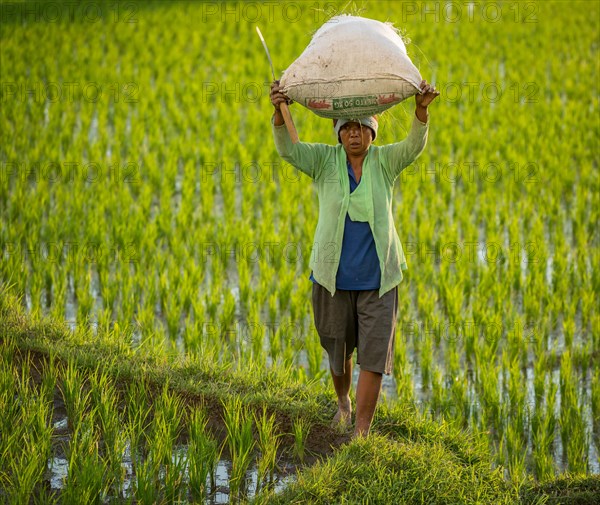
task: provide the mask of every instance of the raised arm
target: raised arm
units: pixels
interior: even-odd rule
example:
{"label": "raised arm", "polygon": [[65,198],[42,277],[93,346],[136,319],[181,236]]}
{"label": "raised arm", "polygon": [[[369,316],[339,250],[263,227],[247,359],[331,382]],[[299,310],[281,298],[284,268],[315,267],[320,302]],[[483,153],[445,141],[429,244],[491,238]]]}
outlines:
{"label": "raised arm", "polygon": [[280,109],[280,104],[285,102],[289,104],[289,100],[280,90],[279,81],[274,81],[271,85],[270,98],[275,110],[273,120],[273,124],[276,126],[280,126],[284,125],[284,119]]}
{"label": "raised arm", "polygon": [[279,107],[281,103],[285,102],[289,103],[289,99],[280,91],[279,85],[279,81],[274,81],[271,86],[270,98],[275,110],[272,118],[273,130],[273,134],[277,151],[282,158],[293,166],[313,179],[317,179],[321,171],[321,166],[325,161],[326,153],[329,146],[324,144],[300,142],[293,144],[284,123],[283,116]]}
{"label": "raised arm", "polygon": [[415,95],[416,108],[409,134],[403,141],[383,146],[381,150],[384,160],[384,168],[390,181],[393,182],[398,177],[402,170],[412,163],[422,152],[427,142],[429,122],[428,106],[439,94],[435,87],[428,84],[426,80],[423,80],[420,85],[421,90],[420,94]]}
{"label": "raised arm", "polygon": [[428,84],[426,80],[422,80],[420,84],[421,93],[416,95],[415,96],[416,105],[416,109],[415,113],[418,119],[423,123],[428,123],[428,106],[440,93],[436,90],[434,86]]}

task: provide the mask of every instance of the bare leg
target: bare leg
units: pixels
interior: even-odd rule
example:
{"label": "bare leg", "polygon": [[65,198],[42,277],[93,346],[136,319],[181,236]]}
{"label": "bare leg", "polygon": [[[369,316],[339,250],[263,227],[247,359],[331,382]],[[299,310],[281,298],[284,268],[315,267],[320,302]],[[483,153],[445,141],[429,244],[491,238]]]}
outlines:
{"label": "bare leg", "polygon": [[380,393],[382,378],[382,374],[365,370],[361,370],[359,376],[356,395],[357,412],[356,413],[356,422],[354,436],[368,436],[374,413]]}
{"label": "bare leg", "polygon": [[351,419],[352,408],[349,394],[352,381],[352,358],[345,361],[345,371],[344,375],[340,376],[335,375],[331,369],[330,369],[335,391],[338,399],[338,410],[335,415],[333,420],[334,424],[341,423],[349,423]]}

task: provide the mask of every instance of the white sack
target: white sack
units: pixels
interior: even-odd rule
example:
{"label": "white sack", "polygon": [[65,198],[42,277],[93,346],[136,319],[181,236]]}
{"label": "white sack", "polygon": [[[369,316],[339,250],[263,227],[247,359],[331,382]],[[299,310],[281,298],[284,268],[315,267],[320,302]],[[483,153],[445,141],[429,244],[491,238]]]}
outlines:
{"label": "white sack", "polygon": [[356,118],[378,114],[419,92],[419,87],[422,77],[407,55],[405,45],[397,31],[391,24],[361,17],[341,15],[332,18],[318,30],[305,50],[285,71],[280,81],[281,88],[286,95],[320,116],[328,118],[352,117]]}

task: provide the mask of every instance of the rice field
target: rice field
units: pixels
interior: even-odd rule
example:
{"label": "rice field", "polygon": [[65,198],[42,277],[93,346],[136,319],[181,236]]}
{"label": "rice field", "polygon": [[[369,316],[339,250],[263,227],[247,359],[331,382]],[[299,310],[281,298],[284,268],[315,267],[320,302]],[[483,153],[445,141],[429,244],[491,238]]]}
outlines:
{"label": "rice field", "polygon": [[[0,297],[16,297],[30,320],[49,319],[73,336],[48,346],[59,354],[33,362],[6,329],[0,336],[0,462],[0,494],[14,504],[38,500],[128,500],[143,503],[214,502],[273,499],[297,478],[293,472],[315,464],[316,417],[299,415],[282,425],[271,405],[249,404],[239,391],[261,392],[263,374],[275,374],[280,392],[272,404],[285,405],[289,389],[334,404],[327,363],[312,322],[308,263],[319,208],[309,180],[278,158],[271,136],[270,69],[254,27],[261,27],[279,75],[306,47],[312,34],[330,15],[347,12],[394,23],[409,41],[407,51],[422,75],[442,93],[430,107],[430,135],[423,155],[402,173],[395,187],[395,221],[409,266],[399,289],[399,313],[393,375],[384,379],[384,398],[373,423],[377,437],[386,433],[389,409],[414,409],[415,416],[475,434],[491,455],[491,466],[516,487],[530,480],[542,484],[565,475],[600,474],[600,319],[597,297],[600,288],[598,57],[600,7],[597,2],[522,1],[472,2],[305,2],[1,3]],[[121,370],[99,355],[85,365],[65,357],[72,348],[92,349],[107,341],[134,356],[147,354],[166,366],[191,359],[217,368],[214,378],[234,373],[239,384],[212,405],[192,404],[169,388],[125,380],[102,369]],[[290,106],[301,141],[335,143],[332,124],[295,104]],[[382,114],[377,141],[381,146],[406,136],[415,106],[410,100]]]}

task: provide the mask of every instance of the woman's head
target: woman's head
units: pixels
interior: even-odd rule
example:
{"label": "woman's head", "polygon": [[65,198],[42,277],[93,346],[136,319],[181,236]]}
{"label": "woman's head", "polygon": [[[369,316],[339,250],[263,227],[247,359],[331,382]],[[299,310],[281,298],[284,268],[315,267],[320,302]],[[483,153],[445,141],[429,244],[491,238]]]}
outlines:
{"label": "woman's head", "polygon": [[366,117],[354,119],[349,118],[333,119],[334,129],[339,142],[342,143],[339,135],[340,131],[343,127],[349,123],[358,123],[361,125],[369,127],[372,133],[372,142],[376,139],[378,127],[378,120],[377,116],[370,116]]}
{"label": "woman's head", "polygon": [[348,154],[360,155],[367,151],[377,134],[378,122],[375,116],[354,119],[345,118],[334,120],[334,129],[340,143],[341,143]]}

